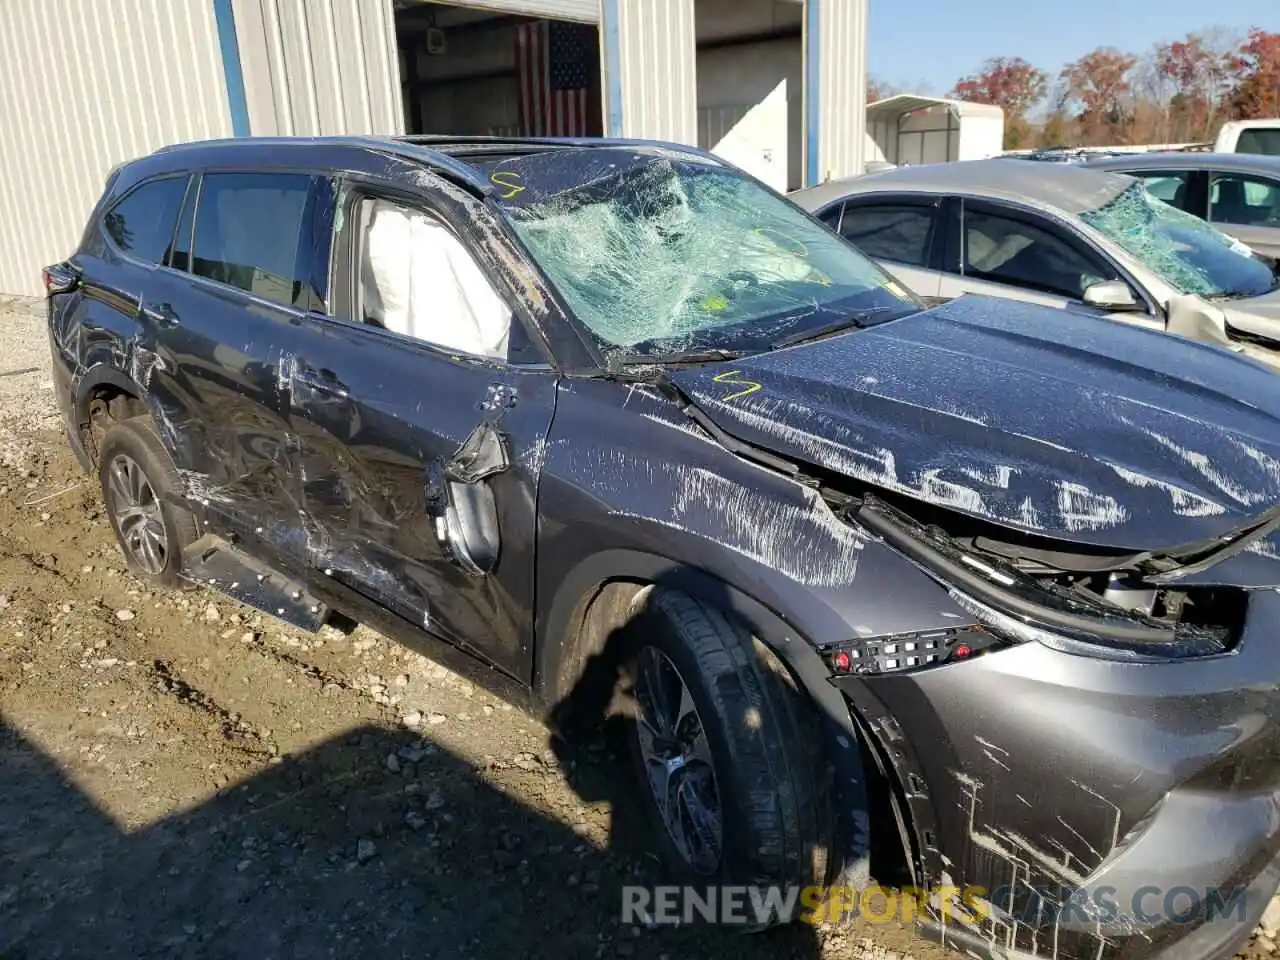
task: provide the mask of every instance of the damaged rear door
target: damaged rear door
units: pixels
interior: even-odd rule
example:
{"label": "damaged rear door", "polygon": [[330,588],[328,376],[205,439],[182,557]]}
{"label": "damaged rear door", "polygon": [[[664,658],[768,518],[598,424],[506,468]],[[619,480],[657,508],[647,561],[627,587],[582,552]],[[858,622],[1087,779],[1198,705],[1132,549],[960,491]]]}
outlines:
{"label": "damaged rear door", "polygon": [[171,269],[159,271],[147,290],[143,310],[155,343],[156,361],[147,381],[166,444],[179,467],[190,498],[201,503],[230,531],[259,541],[278,558],[297,563],[304,552],[294,523],[280,523],[298,516],[294,482],[290,476],[289,425],[281,397],[281,359],[291,354],[303,318],[322,305],[327,258],[315,269],[312,230],[321,230],[327,253],[328,220],[313,224],[315,174],[298,171],[206,171],[195,181],[184,206],[174,246]]}
{"label": "damaged rear door", "polygon": [[368,188],[362,193],[344,189],[336,217],[332,315],[311,318],[288,371],[291,417],[298,447],[296,477],[312,567],[399,616],[412,629],[425,631],[478,655],[522,682],[530,679],[537,491],[543,449],[554,411],[556,375],[541,359],[519,363],[522,336],[518,317],[513,320],[509,363],[464,356],[369,322],[359,292],[360,202],[369,200]]}

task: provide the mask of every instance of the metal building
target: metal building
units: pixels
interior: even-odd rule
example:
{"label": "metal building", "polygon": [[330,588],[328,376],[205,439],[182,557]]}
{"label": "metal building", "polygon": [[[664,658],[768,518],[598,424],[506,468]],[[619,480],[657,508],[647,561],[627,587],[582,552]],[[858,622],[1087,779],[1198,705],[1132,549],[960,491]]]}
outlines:
{"label": "metal building", "polygon": [[[531,130],[526,62],[510,38],[551,46],[581,41],[572,81],[563,67],[551,87],[580,82],[576,133],[660,138],[714,148],[781,190],[861,171],[865,146],[865,0],[64,0],[55,26],[41,0],[6,0],[0,46],[11,79],[0,92],[0,223],[0,294],[39,294],[39,268],[70,253],[111,166],[171,142],[232,136],[429,132],[512,134]],[[553,35],[520,32],[534,29],[570,31]]]}

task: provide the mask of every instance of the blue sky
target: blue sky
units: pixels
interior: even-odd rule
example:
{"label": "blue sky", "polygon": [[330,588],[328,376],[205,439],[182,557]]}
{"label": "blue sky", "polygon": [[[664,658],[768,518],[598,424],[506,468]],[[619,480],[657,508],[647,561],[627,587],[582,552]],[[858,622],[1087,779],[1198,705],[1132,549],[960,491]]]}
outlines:
{"label": "blue sky", "polygon": [[993,56],[1021,56],[1055,78],[1064,64],[1097,47],[1109,45],[1144,55],[1154,43],[1180,39],[1190,32],[1216,27],[1241,30],[1254,26],[1280,30],[1280,0],[1230,0],[1212,4],[1199,0],[1071,0],[1061,3],[1048,0],[869,0],[869,75],[914,92],[923,83],[934,94],[945,94],[960,77],[975,72],[984,60]]}

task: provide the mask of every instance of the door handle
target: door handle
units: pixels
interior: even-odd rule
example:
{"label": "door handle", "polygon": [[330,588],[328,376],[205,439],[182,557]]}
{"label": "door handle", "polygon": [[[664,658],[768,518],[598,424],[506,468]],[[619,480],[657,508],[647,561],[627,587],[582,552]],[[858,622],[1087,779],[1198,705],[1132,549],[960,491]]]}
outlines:
{"label": "door handle", "polygon": [[175,327],[180,325],[177,315],[169,303],[160,303],[155,305],[143,306],[141,313],[145,317],[160,327]]}
{"label": "door handle", "polygon": [[349,399],[348,389],[335,379],[330,377],[325,377],[313,370],[295,370],[292,378],[295,383],[302,384],[317,391],[342,399]]}

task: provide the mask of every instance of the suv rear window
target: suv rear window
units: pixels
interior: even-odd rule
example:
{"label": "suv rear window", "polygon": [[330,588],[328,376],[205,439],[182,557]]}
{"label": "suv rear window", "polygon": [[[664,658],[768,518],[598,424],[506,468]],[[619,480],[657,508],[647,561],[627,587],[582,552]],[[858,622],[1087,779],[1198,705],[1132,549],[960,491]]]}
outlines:
{"label": "suv rear window", "polygon": [[185,194],[188,179],[185,175],[146,182],[131,191],[103,216],[103,226],[107,234],[120,250],[131,257],[153,264],[162,263],[173,237],[177,215]]}
{"label": "suv rear window", "polygon": [[303,174],[234,173],[236,174],[205,174],[195,221],[192,272],[199,275],[286,305],[308,307],[312,302],[307,259],[300,255],[300,241],[312,178]]}

